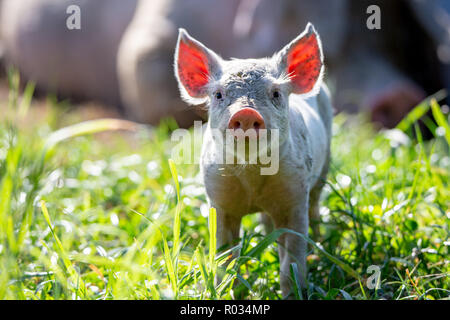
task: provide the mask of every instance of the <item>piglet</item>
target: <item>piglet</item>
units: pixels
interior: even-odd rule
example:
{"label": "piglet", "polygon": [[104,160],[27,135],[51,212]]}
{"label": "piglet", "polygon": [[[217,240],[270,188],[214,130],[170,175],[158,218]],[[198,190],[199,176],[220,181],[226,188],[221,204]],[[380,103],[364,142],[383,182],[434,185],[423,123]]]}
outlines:
{"label": "piglet", "polygon": [[[321,40],[310,22],[304,32],[270,58],[225,60],[189,35],[184,29],[180,29],[175,55],[175,72],[182,98],[189,104],[195,105],[207,102],[209,114],[207,126],[205,130],[200,165],[209,204],[217,210],[217,247],[232,243],[239,235],[241,219],[244,215],[261,212],[264,220],[276,228],[287,228],[307,236],[310,224],[316,237],[320,220],[319,211],[319,197],[325,181],[329,165],[332,115],[332,109],[328,89],[322,81],[324,68]],[[285,233],[279,237],[280,275],[280,286],[284,297],[292,295],[292,284],[290,274],[290,263],[297,263],[300,285],[306,287],[307,270],[306,263],[307,243],[300,237],[291,233]],[[277,162],[274,170],[262,171],[267,165],[258,160],[250,163],[245,159],[240,163],[231,163],[225,160],[237,160],[229,155],[234,149],[228,148],[229,142],[236,143],[244,141],[244,149],[248,151],[248,145],[263,137],[266,139],[276,137],[266,149]]]}

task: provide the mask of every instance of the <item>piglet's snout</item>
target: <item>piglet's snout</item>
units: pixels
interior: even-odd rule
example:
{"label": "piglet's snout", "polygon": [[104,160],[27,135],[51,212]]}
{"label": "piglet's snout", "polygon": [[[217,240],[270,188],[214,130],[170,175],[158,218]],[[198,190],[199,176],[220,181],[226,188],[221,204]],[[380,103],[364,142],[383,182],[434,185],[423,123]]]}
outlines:
{"label": "piglet's snout", "polygon": [[[241,135],[237,133],[239,132],[247,134],[251,133],[253,129],[257,137],[260,129],[265,129],[265,123],[263,118],[261,114],[256,110],[252,108],[247,107],[242,109],[238,111],[233,114],[229,121],[228,128],[236,131],[235,137],[239,137]],[[243,130],[241,131],[237,129]]]}

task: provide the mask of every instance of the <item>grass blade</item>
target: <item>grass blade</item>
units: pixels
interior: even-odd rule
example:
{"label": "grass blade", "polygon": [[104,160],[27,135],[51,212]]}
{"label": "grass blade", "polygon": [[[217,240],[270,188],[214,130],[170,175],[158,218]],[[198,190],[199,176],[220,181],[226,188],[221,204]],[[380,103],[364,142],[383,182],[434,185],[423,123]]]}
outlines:
{"label": "grass blade", "polygon": [[44,200],[40,201],[42,212],[47,223],[53,236],[57,246],[58,252],[63,261],[65,267],[71,278],[73,284],[78,284],[78,288],[84,295],[85,291],[85,286],[83,281],[75,270],[70,260],[67,255],[61,242],[59,238],[54,231],[54,229],[50,217],[49,213]]}
{"label": "grass blade", "polygon": [[298,272],[298,267],[296,263],[291,263],[290,266],[290,272],[294,287],[294,293],[297,300],[303,300],[303,296],[301,288],[298,281],[299,277]]}
{"label": "grass blade", "polygon": [[448,145],[450,146],[450,127],[436,100],[437,99],[432,99],[431,102],[431,107],[433,116],[437,123],[440,127],[444,128],[445,132],[445,134],[444,135]]}
{"label": "grass blade", "polygon": [[168,162],[172,177],[175,183],[176,188],[177,202],[174,221],[173,228],[173,235],[174,239],[173,244],[173,251],[172,253],[174,258],[177,255],[179,246],[181,229],[181,205],[180,188],[177,171],[174,163],[172,159],[169,159]]}
{"label": "grass blade", "polygon": [[178,295],[177,276],[178,275],[176,275],[172,259],[168,245],[166,240],[164,236],[163,237],[163,244],[164,258],[166,269],[172,289],[174,293],[175,299]]}
{"label": "grass blade", "polygon": [[214,208],[210,208],[209,217],[209,234],[210,238],[209,245],[209,258],[210,272],[212,272],[214,276],[215,275],[217,262],[215,261],[217,240],[216,241],[217,223],[217,218],[216,209]]}
{"label": "grass blade", "polygon": [[69,138],[71,138],[83,135],[97,133],[107,131],[121,130],[132,131],[137,131],[139,125],[134,122],[126,120],[105,118],[105,119],[90,120],[75,124],[58,130],[50,134],[47,138],[45,142],[45,150],[50,149],[58,143]]}
{"label": "grass blade", "polygon": [[430,104],[433,99],[439,101],[444,100],[447,96],[447,90],[441,90],[433,95],[427,98],[418,105],[406,115],[403,119],[396,127],[396,128],[401,130],[405,132],[409,129],[414,122],[416,122],[423,116],[427,113],[430,108]]}

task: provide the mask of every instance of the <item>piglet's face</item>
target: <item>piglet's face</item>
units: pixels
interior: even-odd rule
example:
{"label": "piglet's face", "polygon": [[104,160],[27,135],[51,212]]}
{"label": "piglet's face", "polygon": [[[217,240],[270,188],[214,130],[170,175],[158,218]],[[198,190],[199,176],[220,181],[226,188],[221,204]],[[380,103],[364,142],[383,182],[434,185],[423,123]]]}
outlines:
{"label": "piglet's face", "polygon": [[255,59],[234,59],[225,61],[212,51],[180,29],[175,58],[175,72],[179,85],[182,98],[187,102],[191,104],[207,103],[209,110],[209,120],[211,128],[218,129],[223,131],[230,129],[236,132],[236,138],[240,134],[253,131],[256,137],[261,129],[280,129],[280,138],[287,134],[289,126],[289,97],[291,93],[309,96],[318,92],[323,71],[323,60],[320,40],[312,25],[309,23],[305,31],[271,58]]}

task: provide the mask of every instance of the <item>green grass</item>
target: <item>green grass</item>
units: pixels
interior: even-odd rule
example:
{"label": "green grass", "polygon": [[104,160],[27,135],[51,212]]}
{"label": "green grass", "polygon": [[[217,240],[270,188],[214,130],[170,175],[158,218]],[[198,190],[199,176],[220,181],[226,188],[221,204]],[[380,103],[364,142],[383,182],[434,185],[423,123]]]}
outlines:
{"label": "green grass", "polygon": [[[15,75],[10,76],[10,100],[1,102],[1,109],[7,111],[0,121],[0,299],[281,299],[276,238],[284,229],[265,236],[255,214],[243,219],[243,235],[239,244],[225,252],[216,252],[216,212],[208,209],[197,165],[175,164],[169,160],[171,156],[170,130],[176,127],[170,120],[153,129],[115,120],[78,123],[80,119],[77,111],[69,112],[65,105],[48,98],[44,116],[36,116],[36,108],[29,107],[33,90],[32,84],[19,96]],[[322,202],[322,242],[310,241],[308,288],[304,293],[294,284],[296,298],[312,299],[441,299],[450,297],[449,274],[450,163],[448,114],[443,114],[435,101],[420,106],[395,130],[375,132],[363,116],[352,117],[341,114],[335,118],[331,168]],[[436,138],[424,142],[414,121],[430,108],[438,126],[429,118],[426,122]],[[379,289],[371,289],[366,283],[373,281],[371,269],[379,267]],[[234,251],[240,256],[225,267],[224,263]],[[291,275],[298,272],[297,266],[292,264]],[[219,283],[217,273],[223,274]]]}

